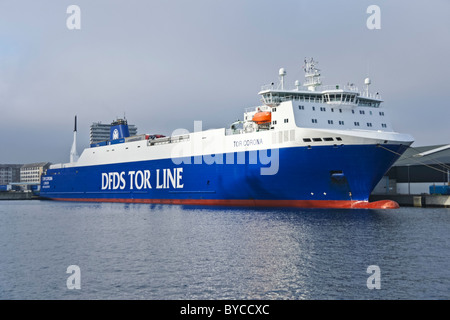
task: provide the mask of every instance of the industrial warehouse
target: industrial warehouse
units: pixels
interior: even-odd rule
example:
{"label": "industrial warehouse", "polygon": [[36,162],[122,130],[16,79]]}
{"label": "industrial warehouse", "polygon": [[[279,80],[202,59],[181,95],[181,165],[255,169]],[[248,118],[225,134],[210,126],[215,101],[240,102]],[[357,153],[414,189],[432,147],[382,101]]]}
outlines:
{"label": "industrial warehouse", "polygon": [[408,148],[405,152],[396,162],[378,184],[373,191],[371,199],[389,198],[397,201],[401,205],[428,206],[450,206],[450,144],[444,145],[413,147]]}

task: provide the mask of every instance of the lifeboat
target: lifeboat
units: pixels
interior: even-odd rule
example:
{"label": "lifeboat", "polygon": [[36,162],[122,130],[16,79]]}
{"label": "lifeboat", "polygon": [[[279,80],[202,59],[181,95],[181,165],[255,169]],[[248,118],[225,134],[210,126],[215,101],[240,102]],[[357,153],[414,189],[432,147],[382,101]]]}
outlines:
{"label": "lifeboat", "polygon": [[258,112],[253,116],[252,121],[258,124],[270,123],[271,121],[271,112]]}

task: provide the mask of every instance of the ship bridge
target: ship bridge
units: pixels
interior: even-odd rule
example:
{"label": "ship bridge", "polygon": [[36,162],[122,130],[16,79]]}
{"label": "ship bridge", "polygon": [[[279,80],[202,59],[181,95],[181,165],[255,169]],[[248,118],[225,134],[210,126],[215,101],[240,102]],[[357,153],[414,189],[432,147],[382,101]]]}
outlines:
{"label": "ship bridge", "polygon": [[295,81],[295,89],[286,91],[284,78],[286,75],[286,71],[283,67],[279,71],[279,83],[275,84],[264,85],[259,93],[262,97],[262,101],[266,106],[275,107],[285,101],[289,101],[296,100],[305,102],[322,103],[332,106],[353,107],[361,106],[378,108],[382,101],[379,93],[373,94],[368,92],[371,81],[368,77],[365,80],[366,91],[359,91],[357,87],[350,83],[344,86],[339,85],[331,86],[322,86],[320,70],[316,68],[317,62],[312,59],[308,61],[305,59],[304,69],[306,81],[301,85],[307,89],[300,89],[301,86],[298,80]]}
{"label": "ship bridge", "polygon": [[258,94],[262,96],[261,100],[266,106],[275,107],[285,101],[290,101],[294,100],[315,103],[323,103],[332,106],[344,106],[354,107],[361,106],[378,108],[383,101],[378,93],[374,94],[358,91],[358,89],[352,85],[340,86],[341,85],[329,86],[324,86],[321,91],[298,90],[298,88],[293,90],[282,90],[275,88],[273,84],[263,86]]}

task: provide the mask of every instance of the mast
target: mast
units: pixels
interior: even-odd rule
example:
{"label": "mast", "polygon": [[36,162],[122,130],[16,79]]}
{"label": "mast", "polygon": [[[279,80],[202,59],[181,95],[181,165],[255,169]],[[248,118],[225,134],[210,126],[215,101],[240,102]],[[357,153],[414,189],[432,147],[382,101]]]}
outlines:
{"label": "mast", "polygon": [[305,57],[303,68],[305,72],[305,76],[306,80],[303,85],[307,87],[309,91],[315,91],[316,87],[321,85],[322,84],[320,78],[320,70],[316,68],[316,64],[319,62],[313,60],[313,58],[311,58],[308,62]]}
{"label": "mast", "polygon": [[77,117],[75,114],[74,125],[74,135],[72,147],[70,153],[70,163],[72,163],[77,162],[79,157],[76,149],[77,140],[76,142],[77,134]]}

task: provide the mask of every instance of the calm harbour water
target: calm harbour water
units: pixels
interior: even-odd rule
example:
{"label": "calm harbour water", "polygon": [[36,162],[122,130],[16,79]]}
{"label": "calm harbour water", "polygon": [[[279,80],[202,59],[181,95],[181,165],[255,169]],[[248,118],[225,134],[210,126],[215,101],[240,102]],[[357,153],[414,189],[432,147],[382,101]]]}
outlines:
{"label": "calm harbour water", "polygon": [[[42,201],[1,201],[0,206],[0,299],[209,299],[428,299],[450,299],[450,208],[402,208],[395,210],[256,209],[130,204],[100,204]],[[379,266],[381,288],[369,290],[367,286],[367,268],[371,265]],[[81,288],[69,290],[66,283],[70,274],[66,272],[69,265],[79,265]]]}

